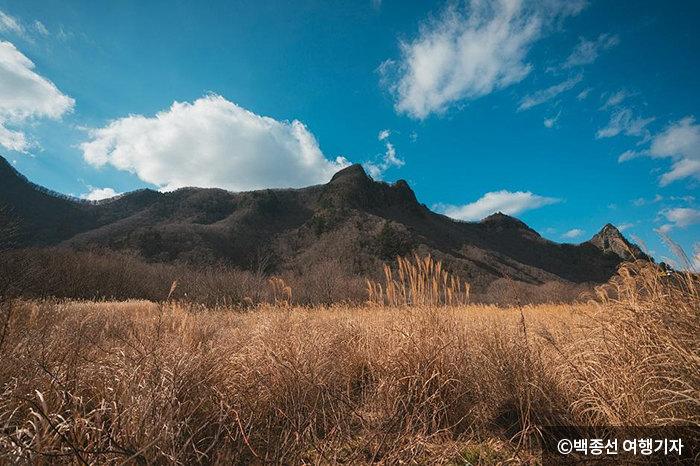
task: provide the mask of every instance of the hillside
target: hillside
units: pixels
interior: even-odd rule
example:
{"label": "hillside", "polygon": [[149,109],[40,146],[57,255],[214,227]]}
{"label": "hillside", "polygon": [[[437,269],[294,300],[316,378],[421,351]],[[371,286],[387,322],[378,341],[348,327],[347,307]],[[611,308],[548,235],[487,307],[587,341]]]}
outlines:
{"label": "hillside", "polygon": [[0,158],[0,205],[7,205],[11,219],[20,226],[9,247],[15,248],[58,245],[79,250],[99,246],[117,250],[134,250],[149,262],[177,262],[199,265],[223,263],[245,269],[263,269],[268,272],[293,271],[299,272],[324,262],[338,262],[348,273],[359,274],[375,273],[380,263],[411,252],[430,253],[442,260],[455,272],[478,287],[504,277],[535,284],[559,280],[574,282],[603,282],[613,275],[619,263],[632,257],[645,257],[637,247],[629,243],[614,226],[608,224],[590,240],[577,245],[556,243],[545,239],[518,219],[499,213],[494,214],[478,222],[459,222],[431,211],[417,200],[409,185],[403,179],[391,184],[372,180],[358,164],[339,171],[328,184],[299,189],[269,190],[235,193],[219,189],[185,188],[166,193],[144,189],[99,202],[86,202],[53,193],[29,182],[4,159]]}

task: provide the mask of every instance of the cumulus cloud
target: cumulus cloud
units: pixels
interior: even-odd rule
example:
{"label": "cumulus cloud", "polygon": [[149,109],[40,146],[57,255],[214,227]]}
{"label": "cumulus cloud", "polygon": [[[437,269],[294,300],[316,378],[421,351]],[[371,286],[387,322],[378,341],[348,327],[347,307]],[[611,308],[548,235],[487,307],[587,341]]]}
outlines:
{"label": "cumulus cloud", "polygon": [[[643,136],[645,142],[650,137],[650,133],[645,127],[656,119],[654,117],[645,119],[640,117],[635,117],[631,109],[627,108],[620,108],[614,112],[611,116],[607,126],[599,129],[596,134],[597,139],[614,137],[622,133],[628,136]],[[626,154],[625,159],[631,158],[632,154]]]}
{"label": "cumulus cloud", "polygon": [[584,234],[585,234],[585,231],[581,229],[573,229],[568,231],[562,235],[562,238],[571,239],[573,239],[579,237]]}
{"label": "cumulus cloud", "polygon": [[436,210],[452,218],[468,221],[479,220],[495,212],[500,212],[510,215],[517,215],[523,212],[559,202],[561,199],[536,195],[531,192],[511,192],[504,190],[500,191],[487,193],[475,202],[461,206],[440,204],[433,206]]}
{"label": "cumulus cloud", "polygon": [[700,223],[700,210],[692,208],[680,207],[675,208],[666,209],[659,212],[659,214],[667,219],[671,223],[663,225],[660,229],[666,233],[675,227],[680,228],[686,228],[689,226]]}
{"label": "cumulus cloud", "polygon": [[217,187],[238,191],[265,188],[299,187],[328,181],[334,173],[350,163],[341,157],[329,161],[320,150],[317,140],[304,124],[296,120],[288,122],[257,115],[217,95],[208,95],[190,103],[174,102],[170,108],[150,117],[132,115],[112,121],[107,126],[89,131],[90,140],[80,145],[85,160],[96,167],[107,165],[136,174],[140,179],[168,191],[186,186]]}
{"label": "cumulus cloud", "polygon": [[378,141],[384,141],[386,150],[385,152],[381,157],[379,161],[371,162],[367,162],[363,165],[371,177],[377,180],[381,180],[385,171],[392,167],[401,167],[405,165],[405,162],[401,159],[397,157],[395,147],[388,141],[391,131],[387,129],[380,132],[378,136]]}
{"label": "cumulus cloud", "polygon": [[556,97],[562,93],[571,89],[579,83],[583,78],[583,74],[579,72],[579,74],[564,81],[556,85],[538,91],[533,94],[525,96],[521,102],[518,110],[525,110],[547,102]]}
{"label": "cumulus cloud", "polygon": [[0,122],[0,145],[9,150],[19,152],[25,152],[30,147],[30,143],[28,142],[24,133],[20,131],[14,131],[4,127]]}
{"label": "cumulus cloud", "polygon": [[0,115],[8,119],[22,119],[33,117],[59,118],[66,112],[72,109],[74,100],[60,92],[53,83],[33,71],[35,64],[13,46],[10,42],[0,41],[0,80],[3,84],[0,88]]}
{"label": "cumulus cloud", "polygon": [[88,185],[89,192],[84,194],[80,194],[80,198],[92,201],[95,201],[114,197],[120,195],[121,193],[116,192],[113,188],[109,187],[102,188],[98,188]]}
{"label": "cumulus cloud", "polygon": [[414,118],[423,119],[434,113],[440,114],[461,101],[477,98],[521,81],[530,73],[533,67],[526,59],[531,45],[550,31],[553,23],[565,17],[578,14],[587,2],[551,0],[544,1],[524,0],[499,0],[491,2],[471,0],[462,7],[455,4],[449,4],[438,17],[422,24],[418,36],[414,40],[400,42],[401,57],[398,61],[388,60],[378,67],[384,81],[395,95],[397,112],[407,114]]}
{"label": "cumulus cloud", "polygon": [[565,69],[576,67],[593,63],[598,57],[601,51],[607,50],[619,44],[619,37],[615,35],[606,34],[602,34],[594,41],[581,37],[579,43],[574,49],[562,66]]}
{"label": "cumulus cloud", "polygon": [[24,55],[10,42],[0,41],[0,144],[7,149],[25,153],[31,145],[24,133],[16,127],[29,120],[40,118],[58,119],[67,112],[72,110],[75,103],[73,99],[63,94],[52,82],[33,71],[35,67],[34,63]]}

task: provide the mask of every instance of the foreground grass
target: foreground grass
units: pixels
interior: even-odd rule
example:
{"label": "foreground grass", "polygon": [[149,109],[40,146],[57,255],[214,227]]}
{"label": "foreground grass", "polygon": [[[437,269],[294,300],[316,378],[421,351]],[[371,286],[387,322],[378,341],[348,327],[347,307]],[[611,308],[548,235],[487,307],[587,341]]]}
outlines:
{"label": "foreground grass", "polygon": [[326,307],[320,308],[260,307],[246,313],[193,309],[177,303],[125,302],[56,302],[14,301],[5,305],[11,318],[0,347],[0,464],[387,464],[536,464],[541,425],[700,425],[700,304],[695,279],[660,282],[655,272],[631,266],[617,278],[616,301],[603,296],[597,304],[508,308],[473,306],[445,307]]}

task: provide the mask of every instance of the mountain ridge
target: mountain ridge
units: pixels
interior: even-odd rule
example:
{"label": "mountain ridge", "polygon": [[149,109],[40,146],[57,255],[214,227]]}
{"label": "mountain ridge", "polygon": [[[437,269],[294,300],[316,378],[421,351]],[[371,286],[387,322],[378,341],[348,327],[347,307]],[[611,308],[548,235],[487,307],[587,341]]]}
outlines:
{"label": "mountain ridge", "polygon": [[623,260],[646,257],[637,246],[627,241],[617,228],[609,223],[589,240],[577,245],[549,241],[519,219],[497,212],[477,222],[457,221],[432,211],[419,202],[406,180],[390,183],[374,181],[360,165],[352,165],[337,172],[328,183],[296,189],[271,189],[243,192],[233,192],[215,188],[184,188],[164,193],[147,189],[130,192],[108,200],[89,202],[52,192],[32,183],[0,156],[0,203],[7,206],[20,227],[13,248],[55,246],[83,249],[96,246],[135,251],[147,261],[204,264],[224,263],[245,269],[255,266],[256,258],[262,254],[270,257],[271,271],[292,270],[302,273],[311,265],[326,261],[339,262],[348,273],[367,274],[396,255],[409,253],[432,254],[478,286],[505,277],[530,283],[543,283],[547,281],[605,282]]}

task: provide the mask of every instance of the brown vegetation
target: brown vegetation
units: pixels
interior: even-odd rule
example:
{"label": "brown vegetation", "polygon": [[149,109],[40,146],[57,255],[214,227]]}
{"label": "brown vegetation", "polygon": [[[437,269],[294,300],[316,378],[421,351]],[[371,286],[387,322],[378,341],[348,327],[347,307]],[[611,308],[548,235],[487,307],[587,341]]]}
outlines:
{"label": "brown vegetation", "polygon": [[[271,277],[262,266],[253,271],[247,271],[224,265],[195,267],[179,264],[146,263],[136,254],[99,249],[78,252],[63,248],[38,248],[0,252],[0,296],[8,295],[35,298],[49,297],[88,300],[116,300],[139,299],[162,301],[168,296],[170,283],[179,282],[172,297],[183,302],[211,307],[248,307],[253,303],[275,303],[274,291],[270,286]],[[325,304],[347,300],[362,302],[366,300],[366,287],[364,279],[350,274],[338,262],[325,261],[307,267],[299,273],[287,272],[280,277],[294,289],[294,303],[302,305]]]}
{"label": "brown vegetation", "polygon": [[276,281],[277,297],[284,305],[261,304],[244,313],[194,307],[175,301],[92,302],[18,299],[5,304],[6,328],[0,344],[0,463],[25,464],[387,464],[519,464],[536,462],[540,427],[547,425],[700,425],[700,291],[696,274],[660,277],[656,265],[641,263],[626,265],[595,302],[584,305],[555,305],[502,308],[481,305],[437,306],[367,306],[289,307],[288,282]]}
{"label": "brown vegetation", "polygon": [[[308,264],[301,270],[272,275],[267,272],[264,257],[257,261],[260,265],[252,272],[224,265],[198,267],[176,263],[148,263],[134,253],[112,251],[107,249],[95,249],[88,251],[75,251],[65,248],[32,248],[19,250],[0,251],[0,296],[94,300],[114,300],[143,299],[161,302],[168,294],[170,284],[177,280],[178,286],[172,297],[180,302],[215,307],[249,307],[251,303],[275,303],[274,291],[270,284],[270,278],[279,277],[294,291],[289,303],[297,305],[326,305],[342,302],[361,304],[379,299],[377,292],[369,298],[366,278],[355,274],[340,260],[328,259]],[[538,285],[502,278],[491,283],[486,290],[476,291],[470,288],[468,297],[470,302],[490,304],[509,305],[572,302],[580,300],[583,293],[593,291],[592,284],[575,284],[563,281],[553,281]],[[449,273],[450,286],[453,278],[460,283],[460,288],[454,291],[452,304],[467,302],[463,279],[448,271],[443,263],[442,272]],[[387,277],[379,274],[367,277],[375,285]],[[393,266],[396,274],[402,268],[398,260]]]}
{"label": "brown vegetation", "polygon": [[384,285],[367,280],[369,299],[370,304],[395,306],[418,305],[417,306],[462,305],[468,304],[470,297],[470,284],[443,269],[442,262],[433,260],[430,255],[422,258],[415,254],[413,258],[398,256],[396,276],[389,265],[384,264],[383,268],[385,277]]}

